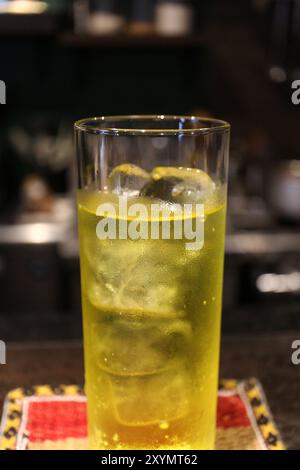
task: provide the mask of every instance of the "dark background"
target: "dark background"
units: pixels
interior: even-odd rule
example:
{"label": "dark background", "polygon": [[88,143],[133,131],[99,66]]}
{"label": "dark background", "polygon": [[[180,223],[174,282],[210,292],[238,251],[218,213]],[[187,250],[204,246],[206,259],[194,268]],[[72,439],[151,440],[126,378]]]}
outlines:
{"label": "dark background", "polygon": [[[0,79],[7,83],[7,104],[0,108],[0,336],[5,340],[61,339],[79,338],[81,334],[78,250],[76,243],[75,214],[66,219],[69,226],[58,239],[47,234],[45,242],[33,243],[38,223],[46,224],[50,231],[61,225],[51,215],[26,213],[24,198],[24,181],[33,174],[43,181],[51,198],[63,198],[72,209],[72,158],[72,123],[81,117],[110,114],[196,114],[213,116],[230,121],[232,125],[228,231],[226,254],[223,327],[225,332],[289,330],[300,327],[300,283],[280,289],[270,285],[266,293],[257,288],[260,276],[270,273],[286,276],[300,272],[300,218],[283,215],[270,200],[269,191],[274,169],[283,162],[300,160],[299,108],[291,103],[292,81],[300,78],[300,2],[296,0],[259,0],[253,1],[213,0],[204,2],[190,2],[194,10],[194,32],[183,37],[165,37],[152,33],[136,36],[125,31],[111,36],[74,35],[73,31],[72,2],[61,2],[59,9],[53,1],[51,13],[38,19],[0,17]],[[66,150],[58,166],[52,166],[51,159],[64,140]],[[37,155],[43,155],[48,141],[44,137],[51,139],[53,147],[48,160],[38,160]],[[124,12],[130,20],[133,14],[133,2],[127,2]],[[35,145],[40,138],[43,149],[37,152]]]}

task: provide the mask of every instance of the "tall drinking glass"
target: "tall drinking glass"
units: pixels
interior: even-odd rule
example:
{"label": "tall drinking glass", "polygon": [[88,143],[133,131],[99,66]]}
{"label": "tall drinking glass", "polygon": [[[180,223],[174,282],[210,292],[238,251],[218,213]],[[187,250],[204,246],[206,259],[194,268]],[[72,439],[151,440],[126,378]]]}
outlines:
{"label": "tall drinking glass", "polygon": [[214,448],[218,373],[225,225],[227,168],[230,127],[226,122],[189,116],[116,116],[81,120],[75,124],[78,171],[78,203],[86,388],[88,407],[89,442],[92,449],[209,449]]}

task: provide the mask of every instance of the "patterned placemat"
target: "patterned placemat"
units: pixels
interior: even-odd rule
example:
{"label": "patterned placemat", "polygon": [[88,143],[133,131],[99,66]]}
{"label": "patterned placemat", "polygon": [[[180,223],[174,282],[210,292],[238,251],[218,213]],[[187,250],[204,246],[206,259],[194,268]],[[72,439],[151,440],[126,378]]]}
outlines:
{"label": "patterned placemat", "polygon": [[[47,385],[29,388],[19,388],[9,392],[5,401],[1,424],[0,441],[0,450],[72,450],[87,449],[86,400],[82,387],[76,385],[60,385],[56,387]],[[218,394],[217,437],[216,448],[222,450],[226,449],[239,450],[283,450],[284,446],[272,416],[260,383],[255,379],[240,381],[227,379],[221,381]]]}

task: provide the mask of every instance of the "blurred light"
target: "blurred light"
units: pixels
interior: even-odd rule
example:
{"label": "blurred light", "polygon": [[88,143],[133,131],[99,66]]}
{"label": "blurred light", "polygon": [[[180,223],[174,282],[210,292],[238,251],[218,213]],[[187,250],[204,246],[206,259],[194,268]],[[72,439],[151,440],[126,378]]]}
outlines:
{"label": "blurred light", "polygon": [[63,224],[45,223],[36,223],[31,223],[15,225],[0,225],[0,243],[5,244],[38,244],[57,243],[65,241],[67,236],[66,228]]}
{"label": "blurred light", "polygon": [[256,281],[256,285],[259,291],[263,293],[289,293],[296,292],[300,291],[300,272],[291,272],[293,273],[285,274],[268,273],[258,276]]}
{"label": "blurred light", "polygon": [[39,14],[45,12],[49,6],[44,2],[40,1],[28,0],[15,0],[14,1],[6,2],[4,5],[0,4],[0,13],[19,14]]}
{"label": "blurred light", "polygon": [[49,232],[48,228],[45,224],[41,224],[38,223],[31,226],[29,226],[29,234],[28,234],[33,244],[34,243],[44,243],[48,240],[49,236]]}
{"label": "blurred light", "polygon": [[287,75],[285,71],[282,67],[277,66],[273,66],[272,68],[271,66],[269,73],[272,80],[277,83],[282,83],[286,81],[287,79]]}
{"label": "blurred light", "polygon": [[291,172],[291,176],[295,177],[296,178],[300,178],[300,161],[298,160],[291,160],[289,164],[289,169]]}

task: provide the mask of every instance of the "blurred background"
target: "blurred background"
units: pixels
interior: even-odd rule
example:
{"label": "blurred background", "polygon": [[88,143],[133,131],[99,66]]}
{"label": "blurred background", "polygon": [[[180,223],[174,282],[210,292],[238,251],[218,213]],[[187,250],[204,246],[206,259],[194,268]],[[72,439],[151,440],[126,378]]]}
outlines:
{"label": "blurred background", "polygon": [[6,105],[0,107],[0,334],[6,341],[77,339],[81,337],[81,316],[78,250],[74,201],[73,144],[72,122],[82,117],[110,114],[194,114],[217,117],[230,121],[232,128],[224,297],[223,330],[229,333],[288,330],[300,328],[300,108],[291,103],[292,81],[300,78],[300,0],[294,0],[125,0],[80,0],[8,1],[0,0],[0,79],[6,83]]}

